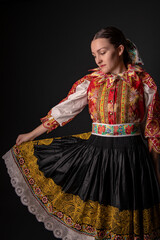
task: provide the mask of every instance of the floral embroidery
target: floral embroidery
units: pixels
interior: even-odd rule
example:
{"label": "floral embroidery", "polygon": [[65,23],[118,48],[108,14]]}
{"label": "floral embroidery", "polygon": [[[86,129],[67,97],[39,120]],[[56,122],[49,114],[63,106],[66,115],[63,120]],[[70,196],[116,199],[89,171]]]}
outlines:
{"label": "floral embroidery", "polygon": [[41,189],[38,187],[36,189],[35,187],[35,192],[38,196],[41,192]]}
{"label": "floral embroidery", "polygon": [[139,134],[140,136],[140,128],[139,123],[131,124],[116,124],[118,125],[103,124],[103,125],[99,123],[92,123],[92,134],[97,134],[109,136],[107,135],[132,135]]}
{"label": "floral embroidery", "polygon": [[123,126],[121,124],[118,129],[118,132],[121,136],[123,133]]}
{"label": "floral embroidery", "polygon": [[24,158],[22,157],[20,157],[19,160],[20,165],[23,165],[24,163]]}
{"label": "floral embroidery", "polygon": [[58,218],[62,219],[61,218],[63,217],[63,213],[62,212],[58,212],[57,214]]}
{"label": "floral embroidery", "polygon": [[96,230],[91,226],[87,226],[86,231],[90,233],[94,232]]}
{"label": "floral embroidery", "polygon": [[[70,95],[76,92],[77,86],[86,80],[90,81],[90,84],[87,90],[88,104],[89,111],[91,118],[93,122],[109,124],[115,124],[134,123],[136,122],[141,123],[144,119],[147,110],[147,115],[145,125],[144,135],[148,140],[149,148],[150,152],[153,148],[156,152],[160,153],[160,98],[157,90],[157,86],[150,75],[138,65],[134,65],[128,64],[128,68],[125,72],[118,74],[104,74],[98,67],[90,71],[94,71],[93,72],[85,76],[74,83],[66,98],[63,99],[60,103],[67,100]],[[59,124],[53,117],[50,110],[47,115],[41,119],[43,126],[48,129],[47,133],[57,128]],[[148,86],[154,93],[153,99],[147,109],[145,109],[144,88],[144,84]],[[105,134],[103,126],[98,128],[99,133]],[[135,131],[128,127],[126,130],[127,135],[130,132]],[[117,135],[121,135],[122,131],[114,129]],[[67,121],[62,123],[62,127],[73,119],[71,118]],[[97,132],[97,128],[92,131]]]}
{"label": "floral embroidery", "polygon": [[146,123],[144,134],[148,139],[149,148],[150,152],[153,148],[157,153],[160,153],[160,99],[156,84],[155,83],[148,73],[145,73],[143,77],[143,83],[145,83],[148,87],[154,91],[154,95],[152,100],[148,108],[147,118]]}
{"label": "floral embroidery", "polygon": [[77,230],[81,230],[81,225],[79,224],[75,224],[75,227]]}
{"label": "floral embroidery", "polygon": [[70,225],[71,223],[72,225],[72,219],[69,217],[66,218],[66,223]]}
{"label": "floral embroidery", "polygon": [[20,153],[20,151],[18,147],[15,147],[15,153],[18,154]]}
{"label": "floral embroidery", "polygon": [[[47,133],[48,133],[55,129],[59,126],[59,124],[54,118],[52,115],[52,109],[50,109],[50,110],[46,116],[42,118],[40,118],[41,122],[42,122],[44,127],[48,129]],[[87,79],[88,80],[90,80],[90,76],[84,76],[84,77],[75,82],[72,87],[67,96],[58,103],[61,103],[67,100],[70,95],[76,92],[76,90],[77,86],[83,82]],[[74,118],[71,118],[65,122],[62,123],[62,127],[63,126],[72,120]]]}
{"label": "floral embroidery", "polygon": [[27,168],[24,169],[24,174],[27,175],[30,173],[30,170]]}
{"label": "floral embroidery", "polygon": [[48,129],[47,133],[48,133],[55,129],[59,126],[59,123],[53,118],[51,114],[51,110],[50,110],[47,115],[47,116],[44,117],[40,119],[44,127]]}
{"label": "floral embroidery", "polygon": [[105,126],[103,125],[101,126],[100,124],[98,127],[98,133],[103,134],[105,131]]}
{"label": "floral embroidery", "polygon": [[[114,135],[119,135],[119,130],[118,132],[119,128],[120,127],[116,126],[114,128]],[[111,133],[111,129],[107,128],[107,133]],[[110,130],[110,131],[109,132],[109,130]]]}
{"label": "floral embroidery", "polygon": [[[136,240],[141,239],[139,235],[139,210],[125,210],[120,212],[118,208],[111,206],[104,206],[92,201],[84,202],[77,196],[72,197],[72,194],[68,194],[63,192],[60,186],[56,185],[52,179],[46,179],[43,174],[39,171],[37,164],[37,160],[33,153],[33,147],[36,142],[40,144],[47,144],[51,143],[53,139],[47,139],[43,140],[39,140],[27,142],[23,144],[18,147],[15,146],[13,149],[15,157],[15,160],[23,173],[29,168],[29,174],[25,175],[25,181],[28,181],[30,189],[35,197],[40,200],[42,208],[46,210],[49,214],[48,216],[55,217],[61,222],[67,226],[90,236],[92,236],[96,239],[107,240],[105,239],[112,240],[116,239],[127,240]],[[159,217],[159,212],[160,206],[159,204],[147,209],[145,209],[141,212],[143,220],[143,225],[145,234],[143,236],[143,240],[157,240],[160,234],[159,226],[160,228]],[[105,217],[102,229],[102,223],[100,220],[101,213]],[[132,222],[132,226],[128,225],[130,217],[133,217],[134,221]],[[24,164],[20,166],[19,159],[24,157]],[[115,227],[114,232],[109,229],[108,226],[111,226],[113,223]],[[84,218],[80,213],[82,209],[86,209]],[[97,218],[93,215],[90,214],[94,211],[98,211]],[[134,234],[130,234],[130,227],[134,227]],[[154,224],[150,219],[153,214],[155,219]],[[87,139],[89,135],[81,136],[82,138]],[[76,213],[69,209],[75,207]],[[119,129],[123,129],[123,124],[121,124]],[[63,198],[63,205],[60,203]],[[57,210],[61,208],[61,211]],[[119,230],[119,225],[121,227]]]}
{"label": "floral embroidery", "polygon": [[45,204],[48,202],[48,198],[45,196],[42,198],[42,202]]}
{"label": "floral embroidery", "polygon": [[130,94],[130,100],[129,98],[130,102],[130,105],[133,105],[137,102],[138,98],[139,98],[137,89],[132,89],[131,93]]}
{"label": "floral embroidery", "polygon": [[29,184],[32,185],[35,183],[34,179],[32,178],[29,179]]}
{"label": "floral embroidery", "polygon": [[133,132],[133,128],[134,126],[133,125],[131,126],[128,125],[125,129],[125,131],[127,134],[131,134],[132,130]]}

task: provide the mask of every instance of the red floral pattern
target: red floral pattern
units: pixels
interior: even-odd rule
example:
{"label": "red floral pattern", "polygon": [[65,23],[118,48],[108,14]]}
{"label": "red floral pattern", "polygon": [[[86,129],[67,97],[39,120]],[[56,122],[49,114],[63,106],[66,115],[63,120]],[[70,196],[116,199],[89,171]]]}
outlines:
{"label": "red floral pattern", "polygon": [[[144,119],[147,110],[147,115],[145,126],[144,135],[148,140],[149,150],[151,151],[153,148],[156,152],[160,153],[160,98],[158,93],[156,84],[150,75],[138,65],[133,65],[129,64],[128,69],[124,72],[117,75],[111,74],[105,74],[97,68],[92,70],[93,72],[85,76],[73,84],[73,85],[66,98],[63,99],[60,103],[67,100],[70,94],[75,93],[77,86],[86,80],[91,81],[87,91],[89,112],[92,120],[94,122],[112,124],[133,123],[137,122],[141,123]],[[44,127],[48,129],[47,133],[53,130],[59,126],[59,124],[53,117],[50,110],[46,116],[40,119],[42,122]],[[148,88],[154,91],[154,95],[152,100],[150,104],[146,110],[145,104],[144,93],[144,85],[147,85]],[[104,128],[99,126],[98,132],[103,134]],[[62,123],[62,127],[63,126],[72,120],[72,118],[67,121]],[[126,133],[133,131],[129,127],[126,129]],[[106,99],[104,101],[104,96],[106,96],[106,92],[108,94]],[[102,91],[102,96],[99,95],[100,91]]]}
{"label": "red floral pattern", "polygon": [[77,230],[81,230],[81,225],[79,224],[75,224],[75,227]]}
{"label": "red floral pattern", "polygon": [[134,126],[133,125],[131,126],[128,125],[125,130],[125,131],[127,134],[131,134],[132,130],[133,132],[133,128]]}
{"label": "red floral pattern", "polygon": [[117,135],[140,135],[141,133],[139,123],[131,123],[119,124],[113,125],[109,124],[93,123],[92,124],[92,134],[109,136],[114,135],[114,136]]}
{"label": "red floral pattern", "polygon": [[105,126],[104,125],[100,126],[99,124],[98,129],[98,133],[101,134],[105,132]]}
{"label": "red floral pattern", "polygon": [[[93,77],[88,89],[88,97],[89,111],[93,122],[99,122],[110,124],[133,123],[137,122],[141,123],[144,119],[145,113],[146,110],[148,112],[146,121],[145,126],[144,137],[148,138],[149,152],[153,149],[160,154],[160,99],[155,82],[149,74],[139,66],[128,65],[128,70],[124,73],[118,75],[126,84],[126,86],[129,86],[129,93],[130,97],[123,102],[119,103],[123,97],[122,94],[120,100],[117,96],[118,88],[114,86],[114,82],[118,77],[112,74],[104,74],[98,69],[94,69],[94,72],[91,74]],[[100,89],[103,85],[106,86],[104,91],[109,91],[108,101],[107,105],[108,109],[108,119],[105,120],[108,122],[103,122],[99,119],[98,112],[100,108],[97,105],[98,97],[98,93]],[[145,109],[144,88],[144,84],[155,91],[153,98],[148,108],[148,109]],[[134,130],[129,127],[126,130],[127,135]],[[128,109],[128,110],[123,117],[122,113],[123,108],[124,110]],[[118,122],[116,114],[120,114],[121,118],[120,117]],[[102,133],[102,128],[98,130]],[[114,106],[112,108],[111,101]],[[124,98],[126,93],[124,92]],[[118,135],[118,132],[115,134]]]}
{"label": "red floral pattern", "polygon": [[63,219],[63,213],[62,212],[58,212],[57,215],[57,217],[61,219],[62,217]]}
{"label": "red floral pattern", "polygon": [[45,204],[48,202],[48,198],[45,196],[42,198],[42,202]]}
{"label": "red floral pattern", "polygon": [[[51,113],[52,111],[52,109],[50,109],[50,110],[46,116],[42,118],[40,118],[41,121],[44,127],[48,129],[47,133],[48,133],[55,129],[59,126],[59,124],[54,118]],[[87,75],[85,76],[74,83],[67,96],[58,103],[61,103],[67,100],[70,95],[76,92],[76,90],[77,86],[83,82],[87,79],[87,80],[91,79],[89,75]],[[72,120],[74,118],[72,118],[67,121],[62,123],[62,127],[63,126]]]}
{"label": "red floral pattern", "polygon": [[27,175],[30,173],[30,170],[27,168],[24,169],[24,174]]}
{"label": "red floral pattern", "polygon": [[154,91],[154,95],[152,100],[148,108],[147,120],[146,123],[144,135],[148,138],[149,148],[150,152],[152,149],[158,153],[160,153],[160,99],[157,87],[155,83],[148,73],[145,73],[143,79],[143,83],[145,83],[150,89]]}
{"label": "red floral pattern", "polygon": [[29,184],[32,185],[35,183],[34,179],[32,178],[29,179]]}
{"label": "red floral pattern", "polygon": [[[19,149],[19,147],[14,146],[14,153],[16,157],[15,160],[19,166],[19,167],[23,173],[27,172],[26,179],[27,182],[29,182],[32,193],[41,201],[43,208],[46,208],[48,212],[52,215],[52,214],[58,218],[61,222],[66,224],[66,226],[71,227],[76,230],[81,231],[86,234],[95,237],[95,239],[99,239],[104,240],[104,239],[108,240],[112,239],[127,240],[125,239],[132,240],[140,240],[140,236],[130,235],[125,235],[116,234],[110,231],[99,229],[97,229],[91,225],[85,224],[79,224],[78,222],[74,222],[72,218],[64,213],[55,209],[52,205],[50,201],[49,196],[47,197],[41,189],[40,184],[39,186],[40,182],[37,179],[30,176],[28,166],[27,159],[24,159],[23,164],[20,164],[20,163],[19,159],[23,158]],[[158,239],[158,238],[160,234],[160,230],[156,229],[158,230],[153,231],[152,230],[150,234],[144,234],[143,237],[144,240],[149,240],[154,239],[154,240]]]}
{"label": "red floral pattern", "polygon": [[51,110],[50,110],[47,115],[48,116],[46,116],[42,118],[40,118],[41,121],[44,127],[48,129],[47,132],[48,133],[55,129],[59,126],[59,123],[53,118],[51,114]]}
{"label": "red floral pattern", "polygon": [[24,163],[24,158],[22,157],[20,157],[19,160],[20,165],[23,165]]}

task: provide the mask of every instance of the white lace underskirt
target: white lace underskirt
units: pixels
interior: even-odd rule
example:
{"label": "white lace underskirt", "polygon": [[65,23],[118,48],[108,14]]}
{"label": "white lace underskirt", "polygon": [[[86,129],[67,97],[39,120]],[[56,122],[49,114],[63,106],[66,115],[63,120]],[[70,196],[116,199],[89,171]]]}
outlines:
{"label": "white lace underskirt", "polygon": [[54,236],[63,240],[94,240],[95,238],[78,232],[66,226],[61,222],[60,222],[53,216],[49,215],[46,210],[42,207],[38,200],[32,193],[29,187],[25,181],[22,174],[14,160],[11,150],[9,150],[6,154],[1,157],[5,160],[5,162],[8,172],[8,173],[11,179],[11,183],[14,188],[16,193],[20,198],[23,205],[27,206],[30,213],[34,214],[39,222],[43,222],[46,229],[53,232]]}

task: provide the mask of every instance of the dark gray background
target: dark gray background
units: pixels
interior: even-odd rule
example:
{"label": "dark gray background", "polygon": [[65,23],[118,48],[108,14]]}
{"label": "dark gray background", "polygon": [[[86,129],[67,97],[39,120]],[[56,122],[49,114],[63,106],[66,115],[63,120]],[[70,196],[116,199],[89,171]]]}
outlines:
{"label": "dark gray background", "polygon": [[[100,28],[112,25],[121,29],[127,37],[136,44],[145,63],[144,67],[148,73],[152,76],[160,90],[160,82],[159,78],[160,74],[159,59],[160,51],[159,47],[160,39],[160,16],[159,12],[158,1],[113,1],[72,2],[66,1],[11,1],[0,1],[1,31],[1,49],[0,60],[1,92],[1,156],[14,145],[17,137],[21,133],[26,133],[32,130],[36,127],[41,124],[40,118],[45,116],[50,109],[66,96],[73,83],[88,73],[88,69],[96,67],[95,63],[90,51],[90,43],[93,36]],[[46,230],[42,223],[38,223],[34,216],[28,212],[27,208],[21,204],[12,187],[3,160],[0,161],[0,192],[1,196],[0,200],[1,236],[3,240],[17,239],[15,240],[38,239],[40,240],[45,239],[49,240],[54,239],[52,233]],[[87,132],[91,130],[91,122],[87,107],[76,118],[66,125],[55,130],[48,134],[43,134],[38,138],[51,138],[55,136],[63,136],[78,133]]]}

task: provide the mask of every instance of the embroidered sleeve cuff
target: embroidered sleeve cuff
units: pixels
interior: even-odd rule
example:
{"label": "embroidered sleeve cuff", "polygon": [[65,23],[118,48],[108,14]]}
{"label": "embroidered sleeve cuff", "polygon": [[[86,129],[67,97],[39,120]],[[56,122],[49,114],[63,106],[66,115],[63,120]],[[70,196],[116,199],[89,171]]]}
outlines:
{"label": "embroidered sleeve cuff", "polygon": [[40,118],[41,121],[44,127],[48,129],[47,134],[58,127],[59,125],[59,123],[53,118],[51,114],[51,109],[46,116],[42,118]]}
{"label": "embroidered sleeve cuff", "polygon": [[148,138],[148,144],[150,153],[152,150],[152,149],[156,152],[160,154],[160,138],[150,137],[152,138]]}

